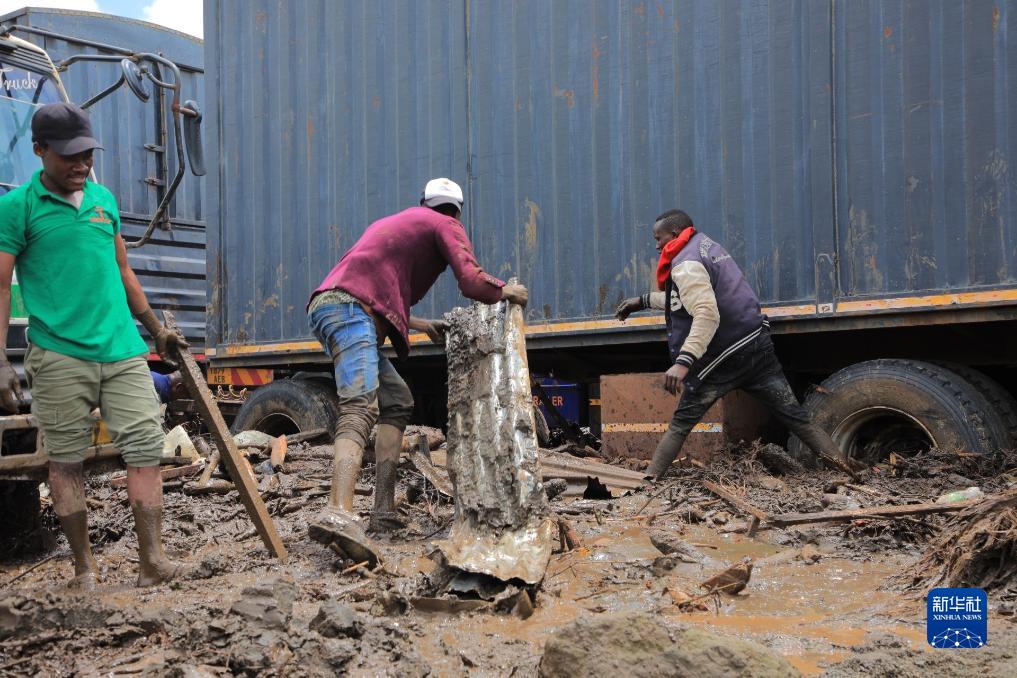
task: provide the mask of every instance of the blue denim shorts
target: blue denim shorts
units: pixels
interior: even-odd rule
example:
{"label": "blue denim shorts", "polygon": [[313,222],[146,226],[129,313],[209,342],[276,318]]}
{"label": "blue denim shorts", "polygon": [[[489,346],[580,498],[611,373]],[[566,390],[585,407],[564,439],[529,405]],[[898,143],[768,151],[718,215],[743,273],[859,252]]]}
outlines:
{"label": "blue denim shorts", "polygon": [[377,333],[374,321],[358,303],[340,303],[321,305],[309,315],[311,329],[333,362],[335,379],[340,399],[353,398],[370,394],[379,388],[379,365],[380,361],[389,362],[378,352]]}

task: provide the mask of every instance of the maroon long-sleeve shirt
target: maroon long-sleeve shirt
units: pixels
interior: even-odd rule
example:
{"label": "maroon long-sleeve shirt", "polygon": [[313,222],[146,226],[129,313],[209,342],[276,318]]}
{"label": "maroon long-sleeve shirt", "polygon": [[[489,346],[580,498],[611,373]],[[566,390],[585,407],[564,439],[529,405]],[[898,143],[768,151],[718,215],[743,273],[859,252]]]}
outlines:
{"label": "maroon long-sleeve shirt", "polygon": [[451,266],[461,291],[468,298],[487,303],[494,303],[501,299],[501,289],[506,283],[485,272],[476,260],[472,245],[461,223],[457,220],[425,207],[413,207],[372,223],[357,242],[340,260],[310,297],[331,289],[342,289],[369,306],[377,316],[385,319],[396,332],[390,334],[396,352],[402,359],[408,355],[408,325],[410,308],[422,299],[446,267]]}

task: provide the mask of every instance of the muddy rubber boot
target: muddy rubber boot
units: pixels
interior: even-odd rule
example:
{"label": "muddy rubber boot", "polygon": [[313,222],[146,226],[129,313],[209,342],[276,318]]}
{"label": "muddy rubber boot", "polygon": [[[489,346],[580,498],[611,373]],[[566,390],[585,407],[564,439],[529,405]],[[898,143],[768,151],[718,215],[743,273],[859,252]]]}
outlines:
{"label": "muddy rubber boot", "polygon": [[137,583],[138,587],[150,586],[169,581],[183,574],[185,568],[180,564],[169,560],[164,551],[161,534],[162,515],[163,511],[162,506],[145,506],[136,502],[132,506],[135,522],[135,530],[138,538],[139,550],[139,573]]}
{"label": "muddy rubber boot", "polygon": [[100,580],[98,565],[91,550],[88,532],[86,511],[77,511],[65,516],[57,515],[72,552],[75,576],[68,584],[68,588],[85,591],[90,591],[95,589]]}
{"label": "muddy rubber boot", "polygon": [[347,513],[352,513],[355,494],[356,482],[362,467],[363,449],[359,443],[353,440],[343,439],[335,439],[334,444],[334,462],[329,503],[331,506]]}
{"label": "muddy rubber boot", "polygon": [[389,532],[405,527],[405,523],[395,510],[395,489],[397,478],[397,469],[402,448],[403,432],[400,428],[387,424],[379,424],[375,444],[376,468],[376,479],[374,497],[374,507],[370,522],[370,529],[375,532]]}
{"label": "muddy rubber boot", "polygon": [[362,464],[363,449],[355,440],[335,439],[335,458],[329,506],[308,526],[309,537],[327,546],[333,544],[348,558],[356,562],[366,562],[371,569],[381,560],[379,550],[368,537],[357,517],[353,512],[353,502],[356,483]]}
{"label": "muddy rubber boot", "polygon": [[668,429],[664,434],[659,442],[647,471],[647,476],[656,480],[661,480],[668,470],[680,451],[685,440],[685,436]]}

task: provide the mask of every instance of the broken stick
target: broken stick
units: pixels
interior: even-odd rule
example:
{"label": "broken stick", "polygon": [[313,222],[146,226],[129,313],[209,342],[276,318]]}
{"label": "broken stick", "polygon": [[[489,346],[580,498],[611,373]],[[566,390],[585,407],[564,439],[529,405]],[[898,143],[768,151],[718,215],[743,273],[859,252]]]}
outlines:
{"label": "broken stick", "polygon": [[845,521],[859,519],[891,519],[902,516],[932,514],[959,511],[982,502],[982,498],[962,502],[917,504],[897,506],[881,506],[847,510],[838,510],[809,513],[790,513],[771,516],[768,521],[773,525],[780,527],[807,523]]}
{"label": "broken stick", "polygon": [[582,547],[582,542],[574,528],[568,520],[558,517],[557,522],[559,530],[559,535],[560,545],[563,552],[570,551]]}
{"label": "broken stick", "polygon": [[[204,468],[204,460],[184,466],[180,466],[161,470],[160,475],[161,479],[165,481],[170,479],[198,474]],[[127,483],[127,475],[110,478],[110,487],[126,487]]]}
{"label": "broken stick", "polygon": [[[221,454],[221,458],[235,483],[241,499],[260,537],[271,554],[285,563],[288,555],[285,547],[259,493],[250,467],[239,451],[213,398],[198,365],[188,350],[177,347],[175,356],[180,368],[180,372],[199,413],[209,429]],[[164,310],[164,320],[168,328],[176,330],[177,326],[173,314]]]}
{"label": "broken stick", "polygon": [[701,483],[707,490],[720,497],[743,512],[752,516],[752,520],[749,527],[748,536],[750,537],[754,536],[759,527],[761,521],[764,522],[770,521],[769,514],[754,506],[744,499],[734,494],[717,484],[707,480],[702,480]]}
{"label": "broken stick", "polygon": [[215,472],[219,464],[220,456],[218,449],[217,449],[212,452],[207,464],[197,482],[198,486],[203,487],[208,485],[214,472]]}

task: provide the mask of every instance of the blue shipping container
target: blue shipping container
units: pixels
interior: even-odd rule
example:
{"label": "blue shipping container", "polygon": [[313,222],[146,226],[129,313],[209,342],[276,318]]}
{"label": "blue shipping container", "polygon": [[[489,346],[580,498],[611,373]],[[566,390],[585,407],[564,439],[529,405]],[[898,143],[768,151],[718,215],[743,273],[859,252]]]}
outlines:
{"label": "blue shipping container", "polygon": [[[372,220],[414,204],[427,178],[449,175],[466,189],[465,221],[483,265],[498,276],[518,275],[531,290],[528,323],[566,345],[662,336],[657,321],[619,326],[608,319],[619,299],[652,289],[655,260],[649,225],[664,208],[681,207],[732,252],[775,321],[903,310],[1017,303],[1017,209],[1012,172],[1017,155],[1017,88],[1007,85],[1017,66],[1017,15],[1012,4],[967,0],[920,1],[688,0],[438,0],[361,2],[208,0],[205,5],[210,134],[220,144],[219,176],[209,182],[210,334],[223,361],[312,360],[321,353],[309,336],[304,310],[309,293]],[[432,317],[463,301],[448,274],[416,311]],[[549,344],[535,334],[531,349]]]}

